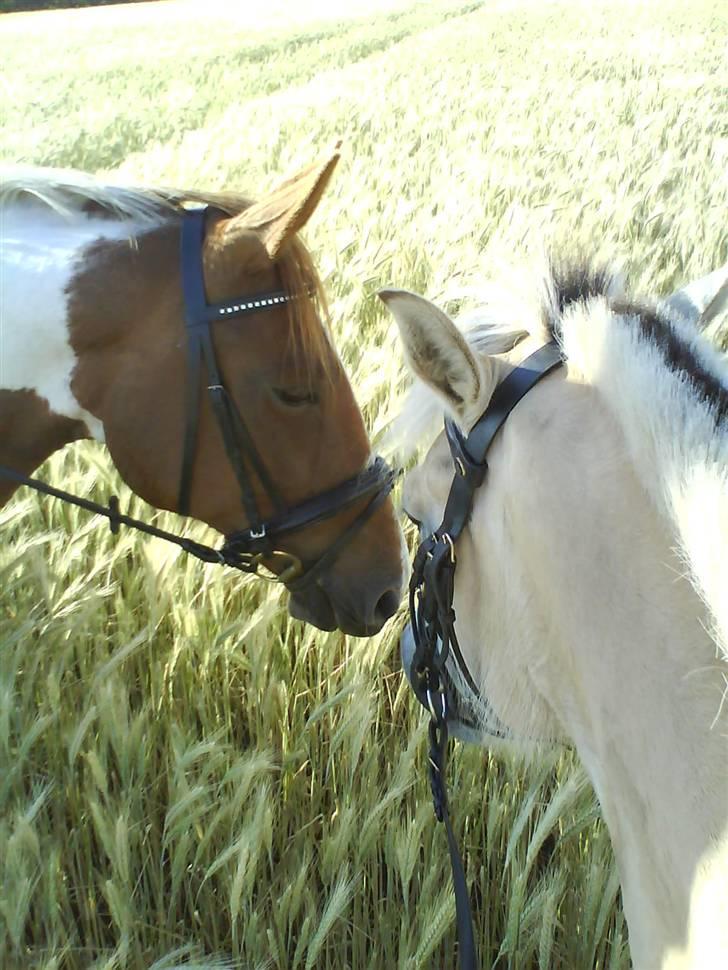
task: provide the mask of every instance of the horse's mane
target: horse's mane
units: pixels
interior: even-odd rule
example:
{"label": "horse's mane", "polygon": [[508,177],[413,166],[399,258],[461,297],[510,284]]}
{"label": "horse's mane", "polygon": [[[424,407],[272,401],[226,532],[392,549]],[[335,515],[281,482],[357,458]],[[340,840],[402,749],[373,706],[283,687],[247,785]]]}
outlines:
{"label": "horse's mane", "polygon": [[38,167],[4,166],[0,168],[0,207],[35,199],[62,215],[70,218],[79,213],[95,211],[117,219],[127,219],[139,224],[158,224],[160,220],[184,209],[188,204],[208,204],[232,216],[250,206],[252,200],[243,194],[208,192],[162,187],[135,186],[98,180],[90,175],[79,171]]}
{"label": "horse's mane", "polygon": [[620,425],[636,473],[658,512],[669,525],[691,581],[706,603],[711,619],[713,636],[724,657],[728,657],[728,426],[728,360],[697,327],[663,304],[655,305],[601,298],[566,306],[554,331],[562,346],[570,374],[595,387]]}
{"label": "horse's mane", "polygon": [[[627,301],[618,275],[583,261],[559,265],[549,264],[524,285],[525,275],[513,276],[512,284],[483,290],[483,305],[455,320],[472,348],[481,355],[508,352],[530,333],[545,340],[555,336],[562,347],[570,374],[596,388],[620,425],[639,478],[659,512],[671,523],[687,572],[706,603],[714,623],[713,635],[728,656],[728,454],[728,361],[696,327],[662,304],[658,306]],[[416,381],[390,431],[390,443],[404,458],[431,441],[442,428],[442,405],[421,383]]]}
{"label": "horse's mane", "polygon": [[[134,232],[143,232],[170,219],[179,218],[190,205],[206,204],[230,216],[240,214],[254,202],[248,195],[229,192],[211,192],[163,187],[132,186],[99,180],[88,174],[72,170],[34,167],[0,167],[0,208],[34,201],[68,219],[91,213],[130,223]],[[305,245],[297,236],[287,243],[277,262],[283,288],[291,294],[309,293],[312,299],[294,300],[289,305],[294,321],[295,343],[291,350],[305,361],[314,358],[322,362],[325,372],[330,372],[332,361],[328,306],[322,282]]]}

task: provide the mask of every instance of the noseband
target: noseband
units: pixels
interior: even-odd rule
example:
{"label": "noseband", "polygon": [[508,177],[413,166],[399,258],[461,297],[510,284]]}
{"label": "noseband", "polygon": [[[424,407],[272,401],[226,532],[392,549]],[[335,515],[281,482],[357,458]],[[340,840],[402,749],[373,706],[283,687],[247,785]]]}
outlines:
{"label": "noseband", "polygon": [[441,526],[420,543],[414,560],[409,599],[414,650],[411,667],[411,681],[417,697],[430,713],[429,736],[429,770],[436,817],[445,823],[455,891],[460,964],[463,970],[475,970],[477,961],[468,894],[462,863],[451,826],[444,775],[451,713],[457,710],[456,694],[445,665],[449,657],[475,697],[479,692],[463,658],[456,634],[453,602],[456,561],[456,543],[470,519],[476,491],[484,482],[488,469],[486,455],[496,435],[514,408],[534,385],[563,362],[558,346],[552,341],[532,354],[497,387],[486,410],[465,438],[452,421],[446,420],[445,429],[456,471],[447,500]]}
{"label": "noseband", "polygon": [[[301,590],[313,583],[335,560],[340,552],[389,495],[397,475],[380,456],[357,475],[316,496],[288,508],[273,481],[234,402],[223,383],[213,343],[211,324],[280,307],[306,294],[289,294],[283,289],[208,305],[204,285],[202,254],[207,206],[196,207],[184,211],[181,238],[181,269],[187,339],[187,395],[185,427],[177,512],[188,516],[200,412],[200,385],[204,366],[206,373],[206,388],[227,456],[239,484],[241,503],[249,523],[248,528],[228,534],[220,550],[144,523],[120,512],[118,500],[112,495],[107,507],[69,493],[5,466],[0,466],[0,476],[107,518],[115,534],[121,524],[175,544],[205,562],[219,563],[283,583],[293,592]],[[370,500],[314,563],[305,568],[299,557],[275,548],[279,537],[327,520],[367,496]],[[256,476],[275,512],[267,521],[260,515],[252,476]],[[272,572],[264,572],[266,559],[272,566]]]}

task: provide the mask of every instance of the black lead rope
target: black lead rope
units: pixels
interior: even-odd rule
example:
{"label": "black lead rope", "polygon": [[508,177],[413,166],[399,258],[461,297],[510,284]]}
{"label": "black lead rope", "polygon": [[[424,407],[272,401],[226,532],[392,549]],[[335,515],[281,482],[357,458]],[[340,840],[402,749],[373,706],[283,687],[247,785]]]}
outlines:
{"label": "black lead rope", "polygon": [[450,819],[446,780],[449,705],[444,671],[454,631],[455,614],[452,605],[455,564],[454,546],[442,537],[434,535],[421,543],[416,556],[410,588],[410,609],[415,645],[413,671],[419,682],[417,692],[425,697],[430,716],[428,765],[435,815],[438,821],[444,823],[448,846],[456,906],[456,919],[459,960],[462,970],[477,970],[478,963],[468,889],[462,861]]}
{"label": "black lead rope", "polygon": [[6,466],[0,466],[0,477],[7,478],[47,496],[59,499],[66,503],[107,518],[112,534],[118,534],[121,524],[146,534],[175,544],[191,555],[205,562],[225,564],[246,572],[256,572],[258,565],[257,557],[251,556],[234,558],[217,549],[151,525],[120,512],[118,497],[111,496],[106,506],[51,486],[44,482],[26,475]]}
{"label": "black lead rope", "polygon": [[477,695],[479,692],[463,658],[455,631],[455,614],[453,603],[456,557],[455,544],[469,521],[476,491],[484,482],[487,472],[486,454],[495,436],[515,406],[536,383],[562,363],[559,347],[552,341],[532,354],[509,374],[493,393],[489,406],[465,438],[453,422],[446,420],[445,427],[456,471],[439,528],[420,543],[415,557],[410,585],[409,605],[415,648],[412,665],[417,697],[423,699],[430,714],[429,735],[429,773],[436,817],[445,825],[455,894],[459,960],[462,970],[477,970],[478,964],[468,890],[462,862],[450,820],[445,775],[447,758],[448,720],[451,704],[448,694],[449,680],[444,669],[451,652],[470,689]]}

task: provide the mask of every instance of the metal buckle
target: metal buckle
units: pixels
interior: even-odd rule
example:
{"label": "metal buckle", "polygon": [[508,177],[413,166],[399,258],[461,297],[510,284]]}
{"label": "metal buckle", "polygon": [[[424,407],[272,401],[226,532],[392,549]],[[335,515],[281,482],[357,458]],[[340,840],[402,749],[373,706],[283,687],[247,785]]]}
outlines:
{"label": "metal buckle", "polygon": [[256,540],[264,538],[266,535],[266,526],[264,522],[258,529],[251,527],[248,532],[248,537],[251,539]]}
{"label": "metal buckle", "polygon": [[446,720],[447,710],[447,705],[444,691],[441,689],[437,691],[439,695],[441,703],[441,711],[438,713],[435,708],[433,700],[433,693],[431,689],[427,687],[426,692],[427,705],[433,718],[434,718],[437,723],[441,723]]}
{"label": "metal buckle", "polygon": [[444,533],[441,537],[444,544],[449,544],[450,550],[451,561],[454,566],[456,563],[456,558],[453,539],[448,533]]}

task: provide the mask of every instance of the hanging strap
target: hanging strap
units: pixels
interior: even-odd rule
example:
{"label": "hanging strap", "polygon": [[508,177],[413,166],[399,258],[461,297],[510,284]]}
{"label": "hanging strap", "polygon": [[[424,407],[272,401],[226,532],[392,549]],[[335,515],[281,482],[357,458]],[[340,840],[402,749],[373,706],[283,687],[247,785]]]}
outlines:
{"label": "hanging strap", "polygon": [[514,408],[536,383],[562,363],[559,347],[552,341],[532,354],[509,374],[493,393],[489,406],[466,438],[452,421],[446,419],[445,428],[456,470],[447,500],[441,525],[421,542],[415,557],[410,585],[410,616],[415,647],[412,663],[412,675],[416,694],[430,712],[429,772],[436,818],[445,824],[456,903],[456,916],[461,970],[477,970],[478,960],[475,946],[468,890],[462,863],[450,821],[445,776],[449,710],[448,705],[446,664],[451,651],[469,688],[478,696],[479,691],[462,655],[455,631],[454,582],[456,563],[455,544],[469,521],[476,491],[484,482],[487,472],[486,454],[498,432]]}
{"label": "hanging strap", "polygon": [[447,761],[448,728],[447,723],[447,703],[443,692],[443,705],[437,716],[433,716],[428,727],[430,746],[429,753],[430,781],[435,814],[438,821],[444,824],[447,840],[456,906],[456,921],[460,970],[477,970],[478,961],[471,915],[469,894],[462,861],[450,818],[445,777]]}

